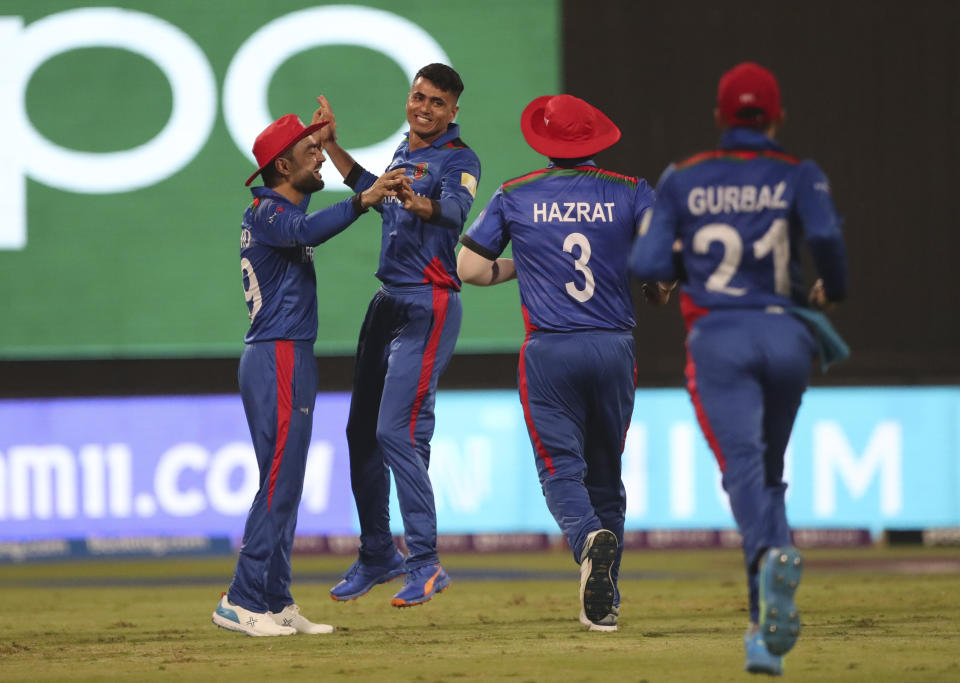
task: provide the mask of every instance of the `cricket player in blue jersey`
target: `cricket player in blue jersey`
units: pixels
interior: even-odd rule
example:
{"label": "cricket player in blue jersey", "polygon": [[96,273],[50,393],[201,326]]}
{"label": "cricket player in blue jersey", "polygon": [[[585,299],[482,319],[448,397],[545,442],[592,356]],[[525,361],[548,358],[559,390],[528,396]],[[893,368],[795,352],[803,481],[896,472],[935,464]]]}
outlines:
{"label": "cricket player in blue jersey", "polygon": [[[475,196],[481,166],[475,153],[461,140],[459,126],[453,123],[464,86],[457,72],[444,64],[431,64],[418,71],[405,104],[409,133],[397,149],[387,170],[403,169],[411,182],[377,208],[383,219],[378,279],[383,283],[371,301],[360,332],[347,431],[353,489],[362,531],[358,558],[329,593],[338,602],[359,598],[376,585],[406,574],[406,583],[390,603],[398,608],[424,603],[451,584],[438,559],[435,502],[428,472],[437,381],[452,355],[461,324],[462,310],[455,260],[455,246]],[[337,142],[333,112],[325,98],[319,98],[328,126],[319,133],[324,149],[349,186],[359,193],[377,179],[358,164]],[[389,526],[390,470],[394,475],[408,553],[406,558],[397,550]]]}
{"label": "cricket player in blue jersey", "polygon": [[[630,262],[634,275],[645,280],[669,281],[682,278],[681,308],[688,328],[686,381],[700,425],[722,471],[722,481],[742,537],[748,579],[750,624],[744,639],[747,671],[780,675],[783,655],[794,646],[801,626],[793,596],[803,571],[801,554],[791,545],[791,532],[785,512],[784,454],[819,343],[833,332],[822,317],[820,328],[808,328],[804,320],[818,317],[806,304],[821,307],[844,298],[846,290],[845,247],[827,179],[816,163],[786,155],[773,137],[784,118],[778,84],[771,71],[752,63],[742,63],[724,74],[719,84],[715,119],[724,131],[718,149],[698,154],[667,169],[659,184],[657,204],[634,247]],[[821,278],[807,297],[803,294],[800,254],[805,241]],[[674,261],[677,248],[683,267]]]}
{"label": "cricket player in blue jersey", "polygon": [[[618,575],[622,549],[626,497],[621,478],[621,457],[634,403],[636,376],[632,331],[635,322],[629,286],[628,256],[639,223],[653,203],[654,194],[646,181],[597,168],[590,158],[619,140],[621,132],[607,116],[581,99],[568,95],[536,97],[525,109],[520,120],[523,134],[530,147],[551,159],[548,166],[503,183],[462,239],[457,271],[464,281],[481,286],[495,285],[517,277],[527,335],[520,352],[518,374],[519,393],[545,500],[581,567],[580,621],[592,631],[616,631],[619,613]],[[498,257],[511,241],[513,258]]]}
{"label": "cricket player in blue jersey", "polygon": [[315,134],[325,123],[304,126],[298,117],[290,113],[276,120],[257,137],[253,149],[259,168],[246,182],[247,186],[260,174],[265,186],[252,188],[254,199],[243,215],[240,257],[243,284],[250,322],[239,367],[240,391],[259,467],[259,488],[249,511],[233,581],[212,615],[215,625],[254,636],[331,633],[331,625],[312,623],[301,614],[290,593],[291,573],[290,559],[311,433],[318,378],[313,346],[317,335],[318,320],[313,248],[345,229],[361,214],[387,196],[395,196],[404,181],[399,170],[374,179],[363,192],[315,213],[305,214],[311,194],[324,186],[320,171],[324,158]]}

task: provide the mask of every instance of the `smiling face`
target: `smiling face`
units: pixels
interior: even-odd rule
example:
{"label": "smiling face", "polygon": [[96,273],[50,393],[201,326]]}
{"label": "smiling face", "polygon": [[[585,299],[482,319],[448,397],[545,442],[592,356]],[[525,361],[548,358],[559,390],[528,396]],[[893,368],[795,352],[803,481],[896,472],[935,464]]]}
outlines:
{"label": "smiling face", "polygon": [[448,126],[454,119],[458,110],[457,97],[451,93],[437,88],[430,80],[420,77],[414,81],[406,103],[407,120],[410,126],[410,143],[413,148],[428,144],[446,132]]}
{"label": "smiling face", "polygon": [[305,195],[321,190],[324,186],[320,170],[322,163],[326,160],[315,136],[311,135],[299,141],[292,149],[288,159],[289,181],[294,190]]}

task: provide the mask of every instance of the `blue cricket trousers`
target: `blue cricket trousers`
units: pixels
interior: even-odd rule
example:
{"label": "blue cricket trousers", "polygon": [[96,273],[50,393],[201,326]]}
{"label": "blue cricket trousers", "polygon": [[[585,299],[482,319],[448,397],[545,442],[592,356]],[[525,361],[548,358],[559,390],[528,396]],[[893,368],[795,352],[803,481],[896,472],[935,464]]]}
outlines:
{"label": "blue cricket trousers", "polygon": [[452,355],[462,320],[462,304],[457,291],[430,284],[381,287],[370,302],[359,338],[347,432],[353,489],[361,530],[360,561],[370,564],[386,564],[396,551],[389,524],[390,470],[395,479],[408,552],[406,567],[410,570],[437,562],[437,528],[434,496],[429,476],[430,442],[434,429],[434,405],[438,379]]}
{"label": "blue cricket trousers", "polygon": [[271,341],[248,344],[241,357],[238,374],[241,396],[259,467],[259,488],[249,511],[235,572],[228,594],[229,601],[255,612],[278,612],[294,602],[290,592],[291,574],[290,558],[312,429],[313,413],[318,385],[318,371],[312,343],[307,341]]}
{"label": "blue cricket trousers", "polygon": [[745,309],[741,310],[715,310],[694,321],[687,338],[688,361],[686,370],[687,384],[700,425],[721,469],[723,486],[728,494],[733,514],[742,535],[750,603],[750,620],[756,623],[758,616],[758,563],[764,549],[790,544],[791,536],[785,510],[784,455],[807,382],[816,348],[813,336],[804,324],[789,314]]}
{"label": "blue cricket trousers", "polygon": [[615,533],[620,546],[613,572],[615,582],[618,575],[622,548],[626,501],[626,494],[621,478],[621,458],[634,404],[636,373],[633,336],[629,331],[604,330],[568,332],[530,331],[520,353],[518,376],[520,397],[546,503],[569,544],[578,564],[586,535],[603,527]]}

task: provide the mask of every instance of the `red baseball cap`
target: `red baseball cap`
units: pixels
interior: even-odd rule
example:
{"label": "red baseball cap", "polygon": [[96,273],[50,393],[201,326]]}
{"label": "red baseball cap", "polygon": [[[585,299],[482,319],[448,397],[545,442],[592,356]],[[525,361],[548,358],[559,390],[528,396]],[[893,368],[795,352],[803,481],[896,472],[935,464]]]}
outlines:
{"label": "red baseball cap", "polygon": [[291,114],[287,114],[276,120],[257,136],[252,151],[260,168],[247,179],[245,185],[247,186],[268,166],[291,147],[304,138],[327,124],[327,121],[305,126],[298,116]]}
{"label": "red baseball cap", "polygon": [[524,109],[521,118],[521,128],[524,138],[535,151],[552,158],[572,159],[592,156],[617,142],[621,136],[619,128],[602,112],[583,100],[567,94],[552,96],[542,96],[535,99]]}
{"label": "red baseball cap", "polygon": [[[741,125],[754,126],[758,124],[767,124],[781,117],[782,111],[779,85],[772,72],[756,63],[743,62],[724,73],[719,82],[717,94],[717,104],[721,118],[726,124],[732,126]],[[753,117],[741,117],[737,114],[746,108],[757,109],[763,111],[763,118],[759,120]]]}

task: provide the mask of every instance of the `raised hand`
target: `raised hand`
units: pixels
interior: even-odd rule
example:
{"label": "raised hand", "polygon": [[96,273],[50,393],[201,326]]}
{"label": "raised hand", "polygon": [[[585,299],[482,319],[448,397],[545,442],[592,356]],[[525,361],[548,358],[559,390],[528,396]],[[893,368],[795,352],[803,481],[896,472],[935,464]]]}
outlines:
{"label": "raised hand", "polygon": [[316,97],[319,105],[313,114],[312,120],[312,124],[326,122],[327,124],[317,132],[321,146],[337,140],[336,131],[336,122],[334,114],[327,99],[323,95]]}
{"label": "raised hand", "polygon": [[410,182],[410,178],[406,176],[404,168],[397,168],[382,175],[375,181],[373,185],[361,194],[361,203],[365,208],[380,203],[386,197],[398,196],[404,189],[409,187]]}

